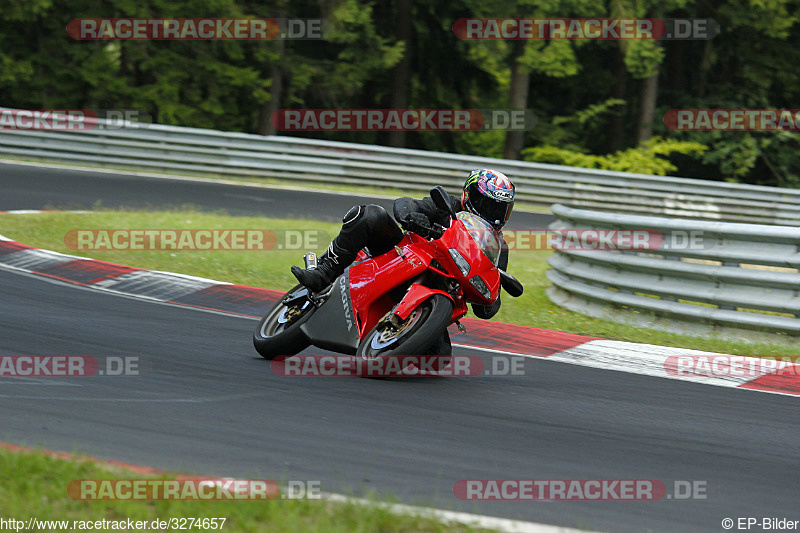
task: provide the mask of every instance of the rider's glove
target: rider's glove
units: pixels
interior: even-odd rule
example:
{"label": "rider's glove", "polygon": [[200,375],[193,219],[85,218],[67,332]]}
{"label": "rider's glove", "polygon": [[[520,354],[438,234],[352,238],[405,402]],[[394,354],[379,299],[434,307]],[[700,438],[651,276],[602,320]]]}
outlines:
{"label": "rider's glove", "polygon": [[408,230],[418,234],[421,236],[426,237],[430,235],[432,231],[432,227],[430,222],[424,214],[416,212],[412,212],[407,214],[404,218],[400,220],[403,227]]}

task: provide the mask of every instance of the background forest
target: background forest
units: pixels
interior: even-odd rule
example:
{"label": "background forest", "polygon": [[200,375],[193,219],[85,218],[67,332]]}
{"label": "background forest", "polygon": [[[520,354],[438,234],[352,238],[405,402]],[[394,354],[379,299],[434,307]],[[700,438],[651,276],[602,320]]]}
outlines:
{"label": "background forest", "polygon": [[[267,134],[275,133],[268,119],[276,109],[353,108],[533,109],[539,120],[535,128],[525,132],[315,132],[314,137],[608,169],[794,187],[800,187],[800,145],[796,132],[676,132],[666,129],[662,116],[672,108],[797,108],[800,95],[800,36],[797,30],[799,0],[367,0],[267,1],[235,0],[0,0],[0,106],[34,109],[117,108],[144,110],[158,123]],[[513,41],[457,39],[451,28],[456,19],[468,17],[616,17],[713,18],[721,31],[714,39],[683,41]],[[326,19],[330,28],[324,40],[224,41],[75,41],[64,30],[69,20],[83,17],[293,17]]]}

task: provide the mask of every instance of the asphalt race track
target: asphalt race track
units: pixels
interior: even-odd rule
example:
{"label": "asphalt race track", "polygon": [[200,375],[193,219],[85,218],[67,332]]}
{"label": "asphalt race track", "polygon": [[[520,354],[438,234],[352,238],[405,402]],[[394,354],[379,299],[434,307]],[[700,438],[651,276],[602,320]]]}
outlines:
{"label": "asphalt race track", "polygon": [[[20,209],[90,209],[97,204],[105,208],[116,208],[120,207],[154,209],[187,206],[206,211],[224,211],[232,215],[265,216],[283,218],[309,218],[337,222],[354,205],[361,203],[376,203],[385,207],[391,214],[392,199],[387,199],[355,196],[348,194],[324,194],[319,192],[246,187],[208,182],[172,180],[147,177],[8,164],[0,164],[0,211]],[[542,229],[555,219],[551,214],[516,211],[512,214],[510,225],[517,229]]]}
{"label": "asphalt race track", "polygon": [[[721,531],[722,518],[771,517],[797,519],[800,431],[796,398],[526,359],[524,376],[389,380],[277,377],[251,347],[253,320],[116,296],[0,269],[0,355],[74,355],[139,357],[141,376],[70,378],[0,378],[0,441],[66,451],[189,473],[271,479],[320,480],[323,491],[360,494],[372,491],[410,503],[566,526],[615,531]],[[268,200],[284,192],[229,188],[229,197],[209,185],[158,180],[136,187],[132,178],[30,167],[0,166],[0,209],[38,209],[87,198],[102,198],[105,205],[140,205],[151,197],[250,214],[258,209],[245,201],[252,192]],[[464,502],[453,497],[453,484],[460,479],[652,479],[665,481],[669,493],[675,480],[705,481],[707,499],[638,502]],[[301,207],[286,205],[313,193],[290,193],[272,206],[288,216]],[[354,202],[343,195],[328,202],[337,214]],[[461,349],[457,352],[488,357],[488,353]],[[127,203],[124,193],[140,191]]]}

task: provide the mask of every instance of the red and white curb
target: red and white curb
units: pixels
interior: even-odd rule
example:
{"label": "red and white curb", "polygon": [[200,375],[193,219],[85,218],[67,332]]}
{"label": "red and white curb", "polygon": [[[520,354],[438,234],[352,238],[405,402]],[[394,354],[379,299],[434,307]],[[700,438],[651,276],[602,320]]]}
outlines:
{"label": "red and white curb", "polygon": [[792,396],[800,396],[800,365],[794,364],[796,357],[775,360],[645,344],[602,339],[593,340],[550,356],[548,360],[650,376],[687,381],[715,386],[739,388]]}
{"label": "red and white curb", "polygon": [[[522,356],[596,368],[691,382],[708,385],[758,391],[790,396],[800,396],[800,366],[789,360],[777,361],[694,350],[603,339],[518,325],[465,318],[462,322],[467,328],[467,334],[461,334],[453,327],[451,333],[455,347],[475,349],[487,352]],[[110,293],[248,318],[257,319],[264,315],[283,293],[279,291],[238,285],[181,274],[140,269],[30,247],[0,236],[0,268],[24,272]]]}

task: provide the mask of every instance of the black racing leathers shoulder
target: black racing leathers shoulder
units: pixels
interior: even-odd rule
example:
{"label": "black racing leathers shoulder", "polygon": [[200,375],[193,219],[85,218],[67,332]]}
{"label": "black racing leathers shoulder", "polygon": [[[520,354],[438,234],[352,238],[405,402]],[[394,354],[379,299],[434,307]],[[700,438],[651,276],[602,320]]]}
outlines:
{"label": "black racing leathers shoulder", "polygon": [[[403,197],[395,200],[393,208],[394,219],[401,225],[410,213],[420,213],[426,216],[431,223],[436,223],[446,226],[448,225],[448,212],[437,208],[431,197],[426,197],[420,200],[408,197]],[[450,194],[451,201],[456,211],[462,210],[462,205],[460,199]]]}
{"label": "black racing leathers shoulder", "polygon": [[[447,226],[449,216],[447,212],[438,208],[430,197],[426,197],[420,200],[408,197],[402,197],[394,201],[393,212],[395,220],[402,225],[408,214],[413,213],[420,213],[426,216],[431,223],[436,223]],[[476,316],[483,319],[490,319],[499,311],[501,304],[499,296],[497,301],[491,305],[485,306],[473,304],[472,309]],[[504,239],[498,263],[498,267],[503,270],[507,270],[508,264],[508,247]],[[451,201],[456,211],[464,210],[460,198],[450,195]]]}

